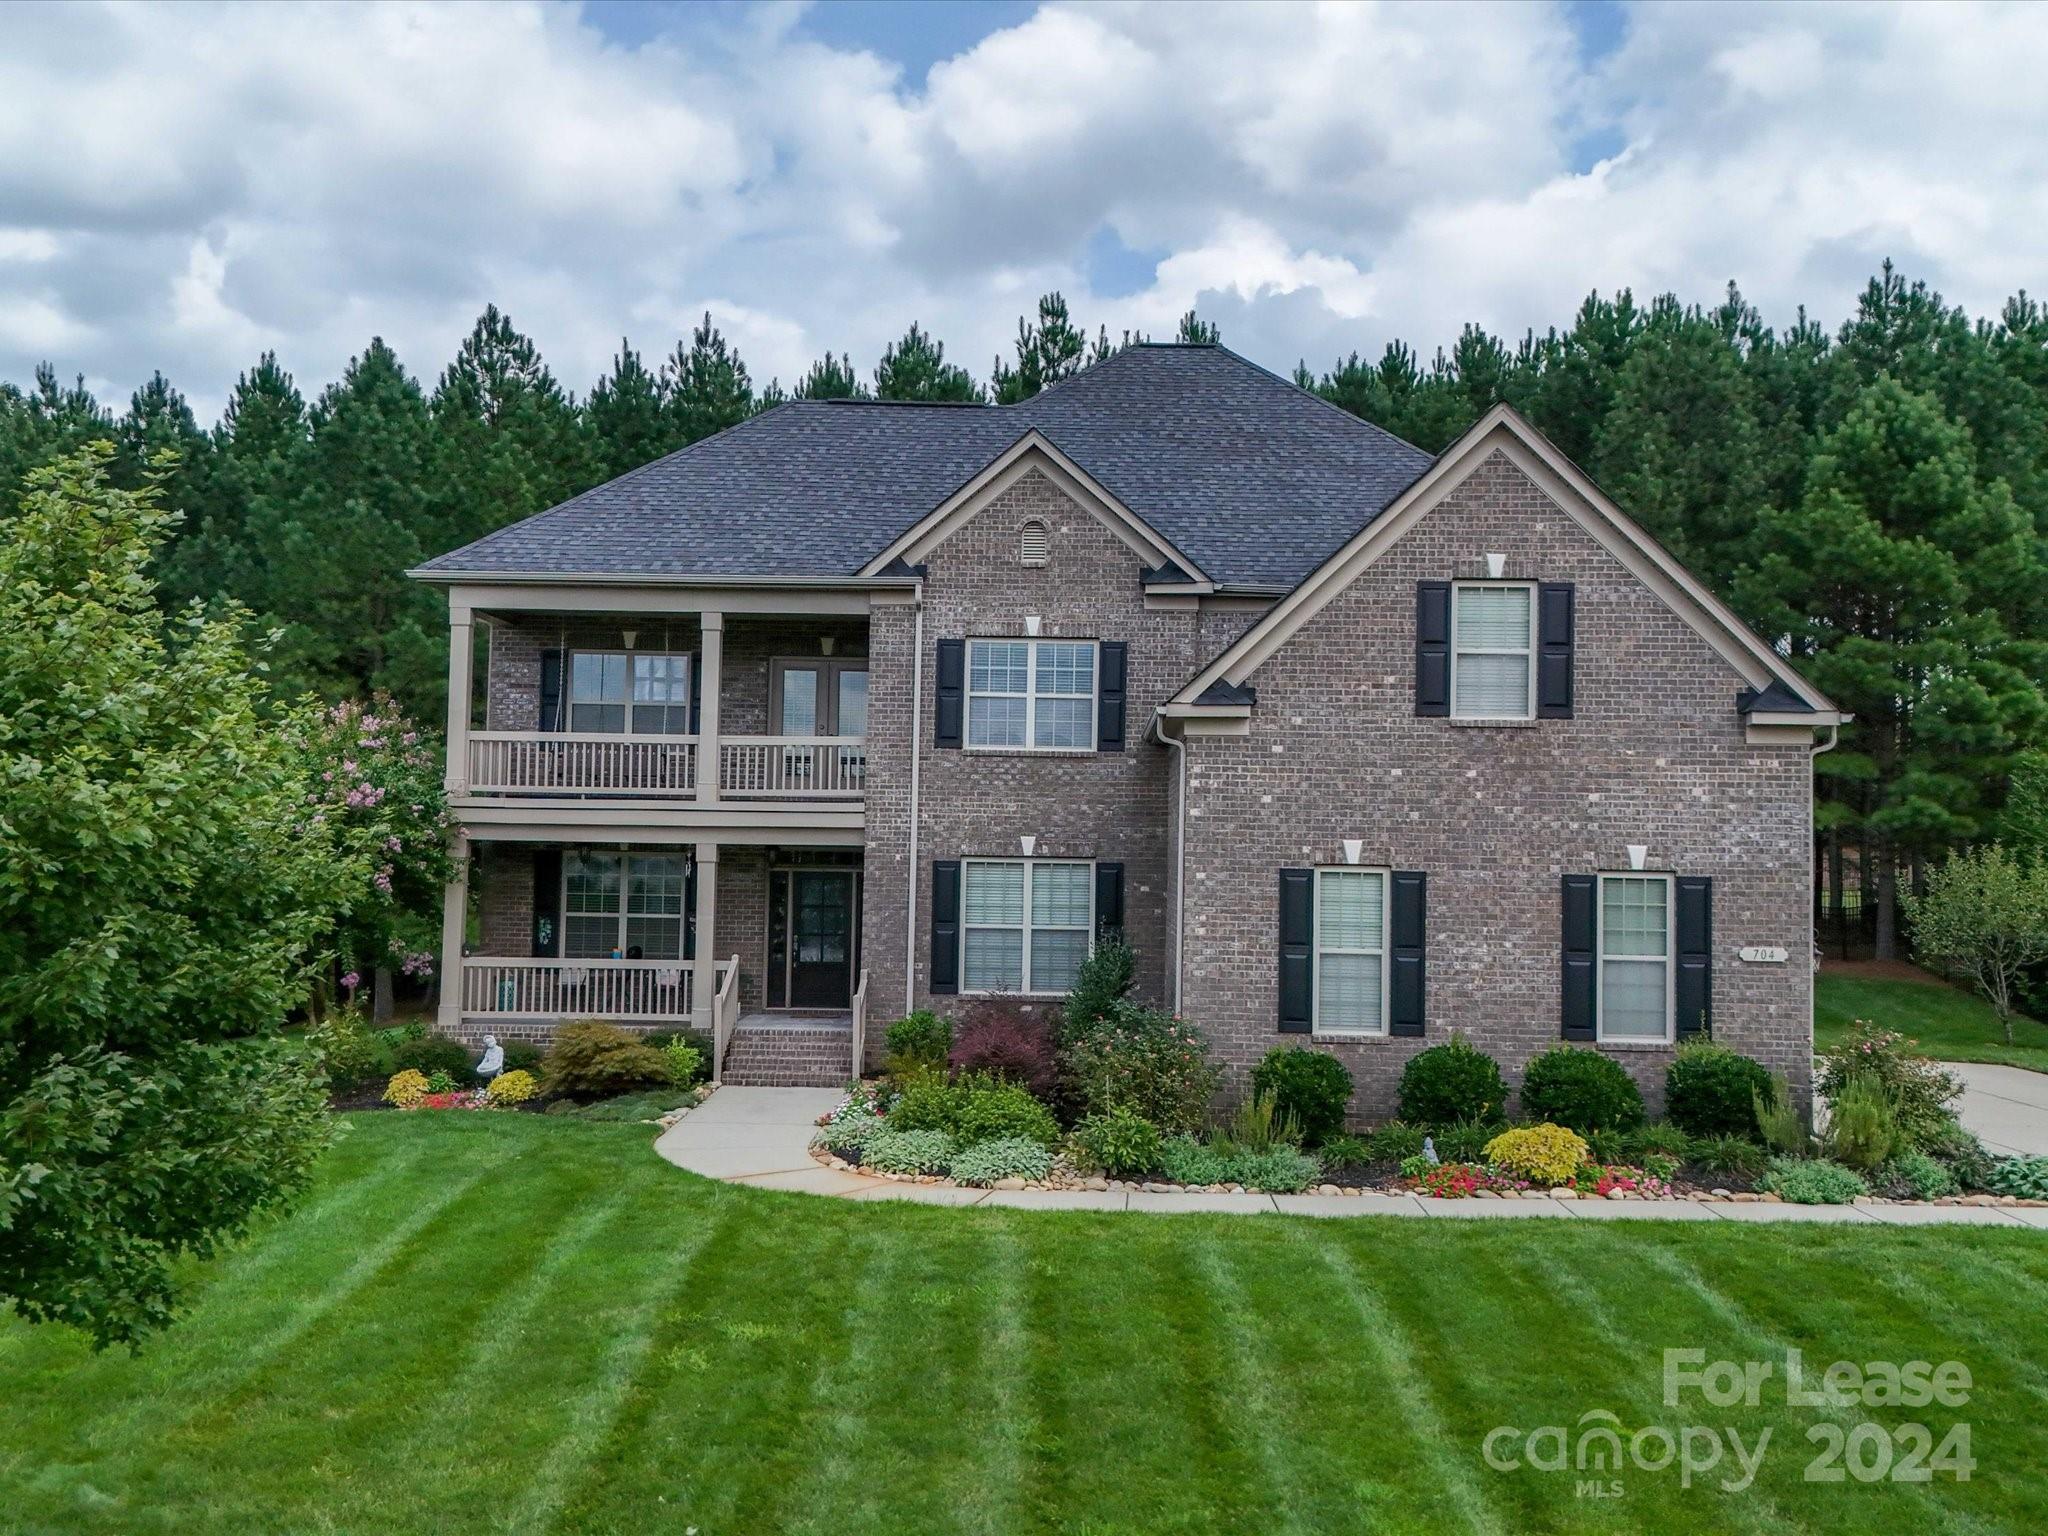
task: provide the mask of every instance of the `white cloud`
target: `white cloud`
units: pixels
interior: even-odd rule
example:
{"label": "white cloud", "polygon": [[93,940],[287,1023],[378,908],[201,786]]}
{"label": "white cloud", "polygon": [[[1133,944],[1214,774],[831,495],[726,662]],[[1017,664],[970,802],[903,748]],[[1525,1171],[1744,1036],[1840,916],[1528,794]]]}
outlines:
{"label": "white cloud", "polygon": [[[430,383],[486,301],[506,307],[570,386],[587,390],[624,335],[658,357],[710,307],[758,377],[791,380],[828,347],[866,366],[914,318],[980,374],[1041,290],[1062,287],[1081,322],[1164,333],[1191,303],[1223,322],[1227,341],[1276,369],[1404,338],[1429,351],[1469,319],[1509,332],[1566,321],[1587,289],[1626,286],[1710,301],[1730,276],[1781,323],[1801,301],[1832,322],[1885,254],[1982,312],[2028,283],[2048,226],[2038,82],[2048,71],[2048,15],[2022,7],[1639,7],[1618,50],[1588,66],[1564,10],[1551,6],[1051,6],[914,78],[877,53],[824,46],[783,6],[719,17],[632,48],[613,44],[573,9],[546,7],[13,8],[0,19],[0,378],[25,379],[38,359],[128,388],[159,366],[208,412],[265,345],[315,388],[379,333]],[[1104,229],[1149,258],[1150,282],[1114,302],[1091,292],[1088,250]],[[1589,125],[1613,131],[1621,148],[1587,171],[1574,144]]]}

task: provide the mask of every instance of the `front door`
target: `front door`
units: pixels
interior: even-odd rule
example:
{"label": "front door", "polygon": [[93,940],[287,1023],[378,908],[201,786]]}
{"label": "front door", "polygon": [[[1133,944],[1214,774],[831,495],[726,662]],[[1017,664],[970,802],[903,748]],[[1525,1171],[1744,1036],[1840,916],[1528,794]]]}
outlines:
{"label": "front door", "polygon": [[790,874],[789,1007],[817,1009],[844,1009],[851,1005],[855,917],[855,874],[850,870],[795,870]]}

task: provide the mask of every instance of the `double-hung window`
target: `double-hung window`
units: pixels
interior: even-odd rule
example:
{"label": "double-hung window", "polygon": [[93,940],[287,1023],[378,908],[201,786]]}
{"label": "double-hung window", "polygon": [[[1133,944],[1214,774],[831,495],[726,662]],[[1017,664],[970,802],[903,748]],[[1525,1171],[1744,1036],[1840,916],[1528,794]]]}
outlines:
{"label": "double-hung window", "polygon": [[1316,942],[1313,1028],[1316,1034],[1382,1034],[1387,1032],[1388,975],[1387,954],[1387,873],[1382,870],[1323,868],[1316,872],[1315,929]]}
{"label": "double-hung window", "polygon": [[1038,860],[967,860],[963,867],[961,984],[964,991],[1057,994],[1069,991],[1090,949],[1093,934],[1094,868],[1091,862]]}
{"label": "double-hung window", "polygon": [[1534,719],[1535,707],[1536,602],[1534,585],[1525,583],[1459,582],[1452,587],[1452,621],[1451,716],[1485,719]]}
{"label": "double-hung window", "polygon": [[1097,700],[1097,647],[1094,641],[1040,640],[972,640],[968,642],[967,747],[982,749],[1045,750],[1093,750],[1096,744]]}
{"label": "double-hung window", "polygon": [[563,861],[563,951],[566,958],[607,958],[679,959],[683,955],[687,866],[683,856],[579,851],[568,854]]}
{"label": "double-hung window", "polygon": [[686,735],[689,730],[689,654],[577,651],[571,659],[569,727],[572,731],[650,735]]}
{"label": "double-hung window", "polygon": [[1597,1037],[1604,1041],[1667,1041],[1673,1038],[1674,990],[1671,921],[1671,877],[1663,875],[1601,875],[1599,880]]}

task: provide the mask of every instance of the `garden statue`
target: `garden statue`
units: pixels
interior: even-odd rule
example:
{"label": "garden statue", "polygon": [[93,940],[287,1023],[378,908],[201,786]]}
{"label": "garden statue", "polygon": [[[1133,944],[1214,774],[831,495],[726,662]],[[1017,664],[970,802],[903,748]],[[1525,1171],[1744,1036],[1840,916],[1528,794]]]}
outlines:
{"label": "garden statue", "polygon": [[504,1071],[504,1052],[494,1036],[488,1034],[483,1037],[484,1051],[475,1069],[477,1077],[487,1081],[496,1077]]}
{"label": "garden statue", "polygon": [[1440,1158],[1434,1146],[1433,1137],[1426,1136],[1424,1141],[1422,1154],[1430,1165],[1435,1166],[1440,1164]]}

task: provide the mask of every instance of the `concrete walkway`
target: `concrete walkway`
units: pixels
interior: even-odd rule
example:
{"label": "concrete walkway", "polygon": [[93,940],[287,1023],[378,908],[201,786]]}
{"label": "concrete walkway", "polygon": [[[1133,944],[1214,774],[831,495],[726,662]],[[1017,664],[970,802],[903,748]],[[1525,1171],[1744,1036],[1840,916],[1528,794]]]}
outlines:
{"label": "concrete walkway", "polygon": [[998,1191],[898,1182],[826,1168],[807,1151],[817,1120],[841,1099],[838,1090],[724,1087],[656,1140],[657,1154],[686,1171],[740,1185],[860,1200],[900,1200],[916,1203],[1049,1210],[1274,1213],[1328,1217],[1383,1215],[1434,1218],[1776,1222],[1789,1221],[1906,1225],[1955,1223],[2048,1229],[2048,1207],[1902,1205],[1806,1206],[1773,1203],[1615,1202],[1600,1200],[1433,1200],[1403,1194],[1352,1196],[1065,1191]]}
{"label": "concrete walkway", "polygon": [[1994,1154],[2048,1156],[2048,1075],[2018,1067],[1991,1064],[1945,1063],[1941,1064],[1963,1082],[1965,1090],[1959,1108],[1959,1118]]}

